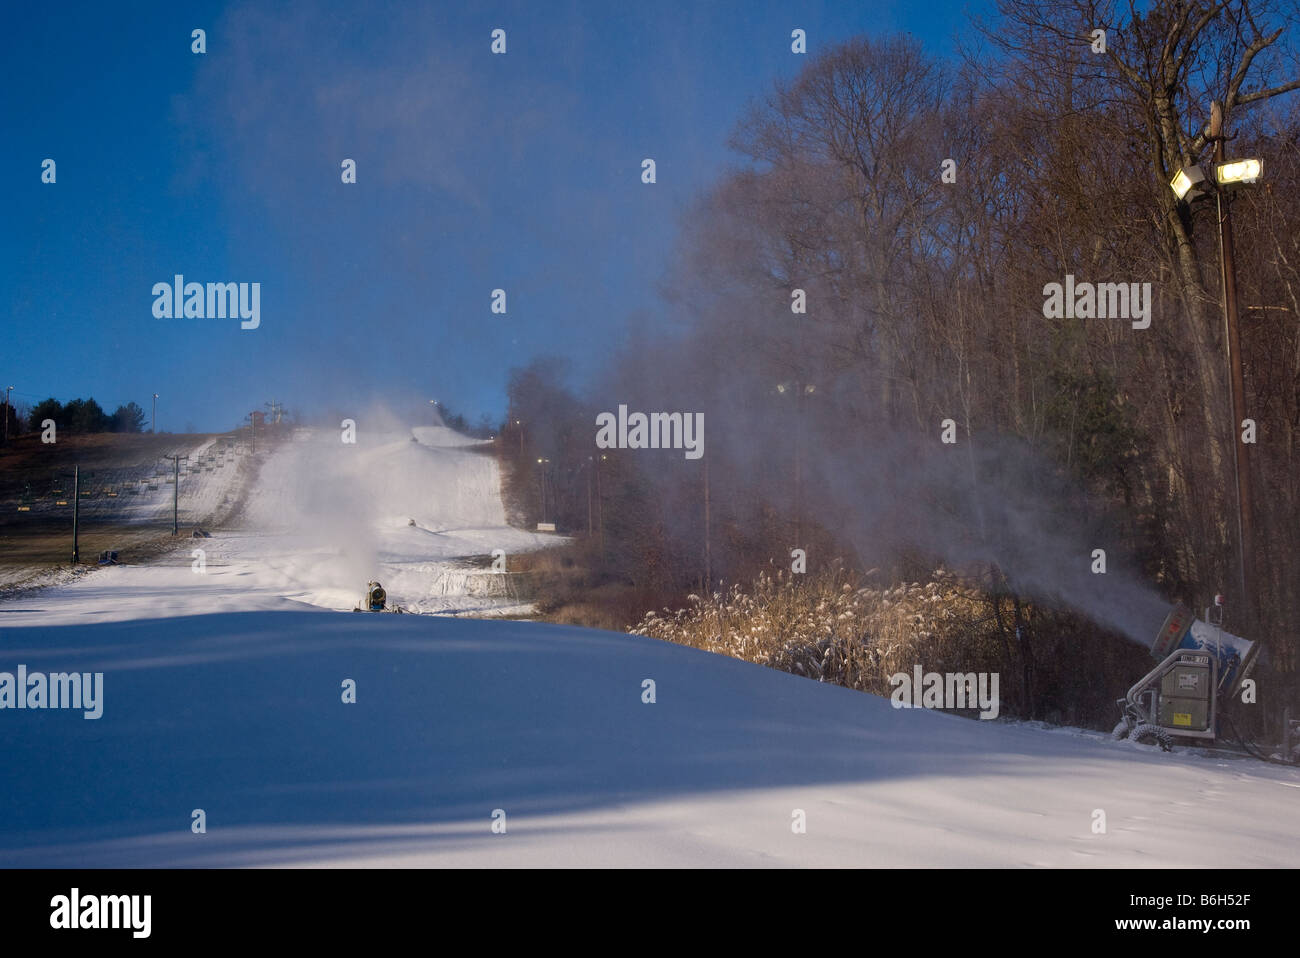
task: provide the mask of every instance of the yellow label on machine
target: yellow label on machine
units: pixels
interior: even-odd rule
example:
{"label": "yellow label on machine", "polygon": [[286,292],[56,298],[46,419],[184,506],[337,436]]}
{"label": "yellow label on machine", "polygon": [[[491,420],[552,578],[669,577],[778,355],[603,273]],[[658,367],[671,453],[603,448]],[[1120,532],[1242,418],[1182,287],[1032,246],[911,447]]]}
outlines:
{"label": "yellow label on machine", "polygon": [[1179,726],[1192,726],[1192,716],[1188,713],[1173,713],[1173,724]]}

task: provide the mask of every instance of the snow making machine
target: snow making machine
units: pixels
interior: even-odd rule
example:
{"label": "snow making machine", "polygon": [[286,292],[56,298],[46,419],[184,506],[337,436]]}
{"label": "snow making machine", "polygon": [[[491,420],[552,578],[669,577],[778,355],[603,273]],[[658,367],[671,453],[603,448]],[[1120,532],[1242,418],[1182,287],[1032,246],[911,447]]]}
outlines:
{"label": "snow making machine", "polygon": [[353,611],[358,612],[405,613],[407,610],[396,604],[389,604],[387,592],[378,581],[372,580],[368,582],[365,594]]}
{"label": "snow making machine", "polygon": [[1113,732],[1116,739],[1128,738],[1143,744],[1156,744],[1168,752],[1177,738],[1208,743],[1217,737],[1221,703],[1237,695],[1252,668],[1259,649],[1258,644],[1228,633],[1219,626],[1197,618],[1189,608],[1180,604],[1170,612],[1150,648],[1158,664],[1130,688],[1125,698],[1117,701],[1123,717]]}
{"label": "snow making machine", "polygon": [[381,584],[377,580],[368,582],[365,595],[354,611],[360,611],[381,612],[386,611],[387,595]]}

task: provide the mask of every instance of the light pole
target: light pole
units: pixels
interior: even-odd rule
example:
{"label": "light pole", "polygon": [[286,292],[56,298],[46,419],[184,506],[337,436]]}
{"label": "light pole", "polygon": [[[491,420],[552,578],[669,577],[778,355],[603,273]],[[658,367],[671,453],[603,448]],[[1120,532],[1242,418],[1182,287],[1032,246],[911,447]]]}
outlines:
{"label": "light pole", "polygon": [[79,465],[74,465],[73,518],[73,551],[71,561],[73,565],[79,564],[79,501],[80,497],[79,480]]}
{"label": "light pole", "polygon": [[815,385],[803,382],[777,384],[776,390],[779,394],[785,395],[791,392],[795,393],[796,409],[794,496],[795,528],[795,547],[802,547],[802,508],[801,497],[802,475],[802,411],[804,397],[815,393]]}
{"label": "light pole", "polygon": [[[1216,191],[1221,257],[1221,271],[1224,305],[1225,339],[1231,384],[1233,449],[1238,511],[1240,583],[1244,606],[1249,618],[1255,607],[1248,590],[1255,581],[1254,567],[1253,504],[1251,494],[1251,466],[1248,446],[1241,441],[1242,422],[1245,417],[1244,379],[1240,341],[1233,231],[1231,219],[1231,199],[1223,188]],[[1224,138],[1220,133],[1215,140],[1216,172],[1226,165],[1224,154]]]}
{"label": "light pole", "polygon": [[164,456],[174,461],[174,472],[173,533],[174,536],[178,534],[178,501],[179,479],[179,462],[182,458],[188,461],[188,456]]}
{"label": "light pole", "polygon": [[595,466],[595,456],[588,456],[587,477],[587,485],[588,539],[592,535],[593,529],[593,473]]}
{"label": "light pole", "polygon": [[11,385],[6,388],[6,395],[4,413],[4,439],[6,446],[8,441],[9,435],[8,425],[11,406],[11,399],[10,395],[15,387]]}
{"label": "light pole", "polygon": [[156,434],[156,402],[160,395],[154,392],[153,397],[153,401],[151,419],[151,434]]}
{"label": "light pole", "polygon": [[521,457],[524,453],[524,433],[522,421],[517,419],[513,423],[519,428],[520,444],[520,449]]}
{"label": "light pole", "polygon": [[537,463],[539,466],[539,483],[541,491],[541,517],[540,522],[546,522],[546,517],[547,513],[546,506],[547,501],[546,492],[547,467],[551,461],[546,458],[538,458]]}
{"label": "light pole", "polygon": [[591,459],[594,467],[595,493],[596,529],[600,551],[604,555],[603,518],[603,499],[601,487],[601,480],[600,463],[608,460],[608,454],[602,454]]}
{"label": "light pole", "polygon": [[703,473],[704,489],[704,523],[705,567],[705,584],[706,594],[711,593],[711,516],[710,493],[710,481],[708,460],[707,455],[704,459]]}
{"label": "light pole", "polygon": [[1231,430],[1238,519],[1238,566],[1241,597],[1247,620],[1253,619],[1254,607],[1249,589],[1254,582],[1253,510],[1249,448],[1241,436],[1242,422],[1246,418],[1243,373],[1238,314],[1230,190],[1238,186],[1256,183],[1262,176],[1262,161],[1254,158],[1231,161],[1225,159],[1222,108],[1214,102],[1206,138],[1214,143],[1213,177],[1207,178],[1198,165],[1181,168],[1170,184],[1179,200],[1189,204],[1197,198],[1215,195],[1220,246],[1226,357],[1229,369],[1232,419]]}

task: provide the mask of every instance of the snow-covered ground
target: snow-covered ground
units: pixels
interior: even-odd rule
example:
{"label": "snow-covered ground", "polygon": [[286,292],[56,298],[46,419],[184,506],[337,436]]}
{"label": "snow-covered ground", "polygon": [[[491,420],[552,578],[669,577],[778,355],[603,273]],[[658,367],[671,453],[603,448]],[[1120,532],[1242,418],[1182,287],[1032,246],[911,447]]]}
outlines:
{"label": "snow-covered ground", "polygon": [[[181,521],[207,521],[223,512],[223,507],[232,503],[246,474],[239,468],[248,453],[247,446],[226,436],[218,436],[190,445],[178,439],[170,452],[118,467],[81,471],[80,517],[86,522],[169,522],[173,512],[176,473],[180,478],[179,506]],[[74,497],[71,477],[64,476],[61,481],[63,507],[47,496],[32,504],[38,512],[70,515],[67,503]],[[166,454],[182,457],[178,464],[168,460]]]}
{"label": "snow-covered ground", "polygon": [[[8,785],[0,795],[0,866],[445,865],[1242,866],[1291,866],[1300,848],[1300,773],[1249,761],[1172,754],[1096,736],[891,708],[890,701],[642,637],[519,622],[321,612],[224,613],[93,624],[24,624],[3,630],[4,669],[103,671],[103,717],[33,709],[0,713]],[[195,808],[206,815],[206,834],[190,831]],[[341,701],[347,679],[356,682],[356,704]],[[655,703],[642,702],[646,679],[655,681]],[[1098,809],[1105,813],[1106,833],[1092,831]],[[806,834],[793,831],[798,809],[805,815]]]}
{"label": "snow-covered ground", "polygon": [[[195,443],[180,436],[148,455],[137,452],[138,458],[131,462],[132,452],[121,453],[127,461],[108,467],[82,468],[77,511],[84,530],[97,530],[110,525],[119,530],[133,525],[156,530],[169,528],[175,507],[185,534],[195,525],[207,526],[225,521],[238,505],[238,500],[251,472],[248,447],[224,434]],[[68,583],[85,577],[93,568],[38,568],[10,562],[0,565],[0,591],[29,590]],[[34,488],[35,495],[22,506],[33,516],[46,523],[56,517],[63,519],[70,531],[73,512],[74,486],[70,473],[56,471],[50,488]],[[166,456],[179,456],[179,496],[176,492],[177,467]],[[125,561],[133,559],[131,547],[122,545]]]}
{"label": "snow-covered ground", "polygon": [[[528,622],[348,613],[366,579],[378,576],[404,606],[449,610],[498,604],[504,599],[456,595],[455,557],[501,549],[509,556],[551,540],[506,526],[495,463],[444,429],[339,442],[337,434],[307,434],[270,458],[249,498],[244,530],[191,541],[205,552],[206,572],[196,573],[186,552],[161,565],[112,567],[21,601],[0,604],[0,672],[103,672],[102,718],[87,720],[76,710],[1,709],[0,866],[453,865],[785,866],[1292,866],[1300,855],[1300,772],[1248,760],[1111,742],[1101,735],[892,708],[890,701],[646,638]],[[199,808],[207,831],[191,831]]]}
{"label": "snow-covered ground", "polygon": [[[502,551],[508,573],[512,556],[554,544],[558,538],[509,527],[505,518],[496,459],[471,449],[484,444],[438,425],[405,431],[359,432],[356,443],[342,443],[339,432],[300,430],[296,441],[279,445],[268,457],[248,491],[242,519],[160,562],[105,568],[32,598],[0,605],[6,612],[39,609],[45,622],[127,619],[198,612],[302,608],[303,604],[337,610],[352,610],[373,578],[383,583],[392,604],[414,612],[497,614],[529,611],[528,603],[512,592],[511,577],[469,567],[460,559]],[[241,492],[232,470],[181,477],[181,518],[207,516]]]}

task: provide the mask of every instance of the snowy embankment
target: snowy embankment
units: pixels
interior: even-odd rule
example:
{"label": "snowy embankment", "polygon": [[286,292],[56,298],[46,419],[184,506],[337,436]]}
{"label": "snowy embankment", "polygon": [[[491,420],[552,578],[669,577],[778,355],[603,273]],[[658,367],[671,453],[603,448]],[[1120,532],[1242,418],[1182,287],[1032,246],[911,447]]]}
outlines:
{"label": "snowy embankment", "polygon": [[[0,740],[10,777],[0,799],[0,866],[515,865],[1175,866],[1294,865],[1300,844],[1300,773],[1254,762],[1169,754],[1096,736],[891,708],[889,701],[647,638],[530,623],[308,611],[219,614],[92,624],[93,618],[50,627],[21,614],[3,633],[3,669],[103,672],[102,718],[87,721],[75,711],[0,711]],[[207,833],[191,832],[194,810],[203,809]],[[356,703],[344,704],[342,688],[355,681]],[[654,680],[655,703],[643,702],[646,679]],[[1098,809],[1105,813],[1106,833],[1093,832]]]}
{"label": "snowy embankment", "polygon": [[[193,446],[176,445],[172,454],[181,457],[179,463],[169,461],[165,455],[125,466],[82,472],[80,518],[85,523],[171,523],[174,505],[178,504],[181,522],[206,524],[223,515],[237,497],[246,475],[241,467],[248,453],[247,446],[226,436],[216,436]],[[63,480],[67,498],[71,499],[72,485],[66,476]],[[37,508],[47,513],[54,504],[45,500]],[[177,473],[180,479],[179,503],[174,503]]]}
{"label": "snowy embankment", "polygon": [[[250,473],[247,446],[223,434],[196,443],[186,437],[120,437],[124,443],[110,463],[102,462],[104,446],[99,444],[100,462],[80,469],[79,488],[73,484],[72,464],[77,454],[69,452],[67,461],[50,468],[48,486],[43,472],[38,482],[28,482],[28,494],[18,500],[20,513],[33,522],[25,528],[14,527],[21,533],[66,531],[69,553],[74,507],[84,534],[112,532],[111,548],[120,549],[123,562],[140,561],[140,547],[151,534],[170,530],[174,507],[179,504],[179,521],[186,536],[193,525],[206,526],[223,523],[235,509]],[[14,558],[0,565],[0,595],[62,585],[97,572],[93,565],[72,568],[62,564],[52,567],[37,561],[27,565]],[[97,558],[82,540],[82,560],[92,562]],[[139,439],[150,439],[150,449],[140,449]],[[175,495],[177,472],[180,478],[178,503]],[[179,464],[168,459],[169,455],[180,457]],[[146,554],[155,552],[150,542]]]}
{"label": "snowy embankment", "polygon": [[[469,575],[454,557],[500,549],[508,556],[551,540],[506,526],[495,463],[445,429],[339,444],[337,434],[312,434],[277,449],[248,493],[243,530],[191,541],[170,563],[108,568],[68,586],[0,606],[0,673],[102,673],[101,718],[48,708],[0,709],[0,748],[9,774],[0,796],[0,866],[455,865],[1290,866],[1300,857],[1300,772],[1245,760],[1156,750],[1095,735],[894,709],[887,700],[652,639],[533,623],[349,612],[368,578],[381,578],[395,602],[423,609],[488,608],[502,599],[455,594]],[[191,830],[198,809],[207,830]]]}

